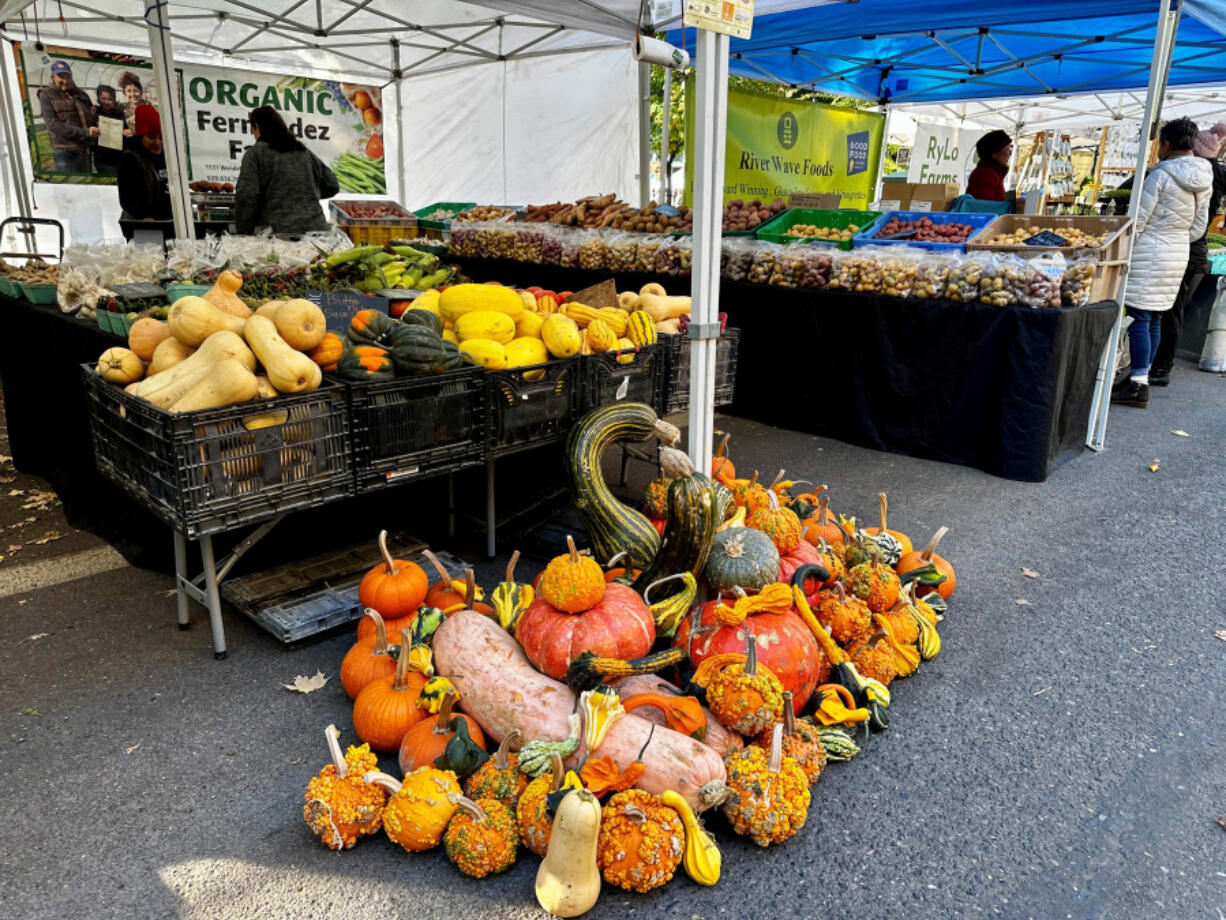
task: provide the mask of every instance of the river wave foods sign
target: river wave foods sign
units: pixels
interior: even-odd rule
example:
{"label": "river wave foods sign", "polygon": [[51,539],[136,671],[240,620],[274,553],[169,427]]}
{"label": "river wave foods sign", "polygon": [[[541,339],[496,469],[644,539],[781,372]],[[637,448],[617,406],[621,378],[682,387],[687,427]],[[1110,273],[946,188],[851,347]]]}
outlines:
{"label": "river wave foods sign", "polygon": [[[280,113],[291,133],[336,173],[343,191],[385,194],[382,98],[380,87],[186,64],[176,70],[191,181],[236,184],[244,152],[254,142],[249,121],[250,110],[268,105]],[[115,182],[115,162],[133,132],[136,107],[147,103],[164,110],[165,88],[156,85],[149,60],[129,55],[53,46],[37,48],[18,43],[15,48],[35,178],[46,181],[106,184]]]}
{"label": "river wave foods sign", "polygon": [[[839,194],[843,208],[865,208],[872,198],[882,147],[885,120],[883,114],[773,96],[748,90],[729,89],[723,200],[788,198],[793,193]],[[686,127],[687,151],[693,151],[693,79],[687,84]],[[691,200],[693,157],[686,158],[687,202]]]}

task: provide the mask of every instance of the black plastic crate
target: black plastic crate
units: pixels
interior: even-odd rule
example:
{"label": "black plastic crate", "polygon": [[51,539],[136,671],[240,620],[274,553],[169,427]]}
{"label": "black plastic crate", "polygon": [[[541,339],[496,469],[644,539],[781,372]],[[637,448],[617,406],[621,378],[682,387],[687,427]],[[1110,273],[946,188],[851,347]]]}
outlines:
{"label": "black plastic crate", "polygon": [[466,367],[450,371],[367,383],[348,383],[354,471],[357,491],[361,492],[453,471],[484,461],[486,400],[483,368]]}
{"label": "black plastic crate", "polygon": [[[663,343],[668,354],[667,367],[660,399],[656,402],[657,410],[664,414],[688,410],[689,404],[690,372],[692,357],[691,340],[685,335],[661,335],[658,340]],[[730,405],[734,398],[740,330],[735,328],[726,328],[717,341],[714,398],[714,406]]]}
{"label": "black plastic crate", "polygon": [[584,368],[578,356],[526,367],[486,372],[487,424],[489,452],[496,455],[509,453],[564,438],[584,409]]}
{"label": "black plastic crate", "polygon": [[327,382],[317,390],[249,403],[178,414],[169,413],[103,380],[90,365],[82,365],[97,467],[174,528],[190,538],[217,533],[293,510],[317,506],[354,494],[346,391]]}
{"label": "black plastic crate", "polygon": [[667,361],[667,351],[664,345],[651,345],[622,351],[593,354],[582,358],[586,378],[585,409],[624,401],[641,402],[655,406],[664,380]]}

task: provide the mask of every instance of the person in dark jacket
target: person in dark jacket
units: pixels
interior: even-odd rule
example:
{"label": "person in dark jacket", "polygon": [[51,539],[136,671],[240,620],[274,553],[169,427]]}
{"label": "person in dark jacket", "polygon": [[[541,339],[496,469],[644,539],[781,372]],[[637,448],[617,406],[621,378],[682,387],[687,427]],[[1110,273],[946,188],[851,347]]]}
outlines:
{"label": "person in dark jacket", "polygon": [[[1188,263],[1173,307],[1161,315],[1161,337],[1149,374],[1149,384],[1155,386],[1168,386],[1173,368],[1176,349],[1182,330],[1182,322],[1185,309],[1210,269],[1206,228],[1205,234],[1191,243]],[[1210,193],[1209,222],[1218,213],[1226,196],[1226,166],[1218,160],[1226,135],[1226,123],[1218,123],[1208,130],[1199,132],[1193,149],[1194,155],[1208,160],[1213,170],[1213,185]]]}
{"label": "person in dark jacket", "polygon": [[125,140],[125,148],[119,162],[118,188],[123,220],[171,220],[173,216],[169,192],[160,118],[156,108],[147,103],[137,107],[134,123],[135,136]]}
{"label": "person in dark jacket", "polygon": [[[97,103],[94,112],[96,121],[105,118],[117,119],[122,122],[126,120],[126,112],[123,104],[117,102],[116,88],[103,84],[98,86],[96,91]],[[122,150],[105,147],[100,144],[94,148],[94,162],[96,171],[100,174],[116,175],[118,171],[118,164],[123,152]]]}
{"label": "person in dark jacket", "polygon": [[235,227],[238,234],[251,234],[258,228],[270,228],[273,233],[293,234],[326,230],[328,226],[319,202],[337,194],[340,189],[335,175],[322,161],[291,136],[279,113],[271,107],[263,106],[250,112],[250,125],[257,142],[245,152],[236,186]]}
{"label": "person in dark jacket", "polygon": [[1014,144],[1008,134],[1001,130],[995,130],[981,137],[975,145],[979,160],[978,164],[969,177],[966,194],[978,200],[1001,202],[1007,200],[1004,180],[1008,173]]}
{"label": "person in dark jacket", "polygon": [[49,136],[56,172],[92,173],[90,149],[99,133],[93,113],[93,104],[86,93],[75,85],[70,65],[66,61],[58,60],[51,65],[51,86],[45,86],[38,91],[40,114]]}

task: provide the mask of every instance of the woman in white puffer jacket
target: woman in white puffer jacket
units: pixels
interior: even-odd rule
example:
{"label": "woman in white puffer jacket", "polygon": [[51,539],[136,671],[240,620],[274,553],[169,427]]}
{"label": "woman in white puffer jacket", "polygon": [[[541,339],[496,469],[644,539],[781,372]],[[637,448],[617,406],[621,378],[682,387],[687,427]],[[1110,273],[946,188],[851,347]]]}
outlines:
{"label": "woman in white puffer jacket", "polygon": [[1188,260],[1190,243],[1205,233],[1214,172],[1207,161],[1192,154],[1198,130],[1193,121],[1184,118],[1166,123],[1159,134],[1159,162],[1145,178],[1133,231],[1135,235],[1124,303],[1132,322],[1128,330],[1131,362],[1130,376],[1113,393],[1113,402],[1142,408],[1148,405],[1148,373],[1161,336],[1161,315],[1174,305]]}

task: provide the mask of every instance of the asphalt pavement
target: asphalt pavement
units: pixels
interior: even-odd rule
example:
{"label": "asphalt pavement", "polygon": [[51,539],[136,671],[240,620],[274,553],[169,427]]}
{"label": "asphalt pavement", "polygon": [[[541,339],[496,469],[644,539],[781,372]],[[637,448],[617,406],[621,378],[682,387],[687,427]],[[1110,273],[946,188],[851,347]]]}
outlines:
{"label": "asphalt pavement", "polygon": [[[893,684],[892,725],[849,764],[833,764],[815,787],[807,825],[791,842],[765,851],[731,833],[721,816],[709,818],[724,854],[723,879],[711,890],[680,876],[648,896],[605,887],[591,917],[836,917],[847,920],[996,917],[1042,920],[1225,920],[1226,910],[1226,753],[1226,631],[1222,546],[1226,544],[1226,380],[1180,365],[1170,389],[1153,389],[1149,410],[1114,409],[1106,452],[1081,454],[1043,483],[1022,483],[721,417],[738,469],[788,474],[828,484],[835,508],[874,518],[878,491],[889,492],[892,525],[921,543],[940,525],[951,527],[940,551],[957,566],[958,586],[942,629],[943,651],[913,677]],[[350,706],[336,677],[348,633],[287,649],[233,611],[225,616],[231,656],[214,662],[202,610],[194,609],[194,629],[178,631],[170,576],[127,566],[94,538],[56,519],[53,502],[15,532],[61,536],[30,545],[3,532],[0,565],[0,731],[5,779],[0,795],[0,914],[7,918],[345,918],[542,918],[532,893],[537,859],[528,853],[506,874],[479,882],[461,876],[439,851],[411,856],[378,835],[339,855],[323,849],[301,820],[302,789],[327,758],[322,728],[332,721],[351,742]],[[40,488],[0,464],[0,527],[28,517],[7,493]],[[323,689],[304,696],[281,686],[318,670],[332,678]],[[484,583],[500,578],[506,556],[477,567]]]}

